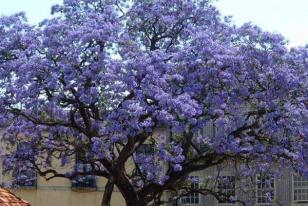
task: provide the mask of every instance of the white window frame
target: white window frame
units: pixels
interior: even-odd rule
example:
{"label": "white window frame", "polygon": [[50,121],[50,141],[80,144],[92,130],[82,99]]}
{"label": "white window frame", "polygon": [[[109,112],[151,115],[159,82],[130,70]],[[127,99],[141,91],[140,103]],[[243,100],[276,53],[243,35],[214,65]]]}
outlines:
{"label": "white window frame", "polygon": [[[295,182],[294,183],[294,178],[295,176],[305,178],[298,174],[294,174],[293,172],[292,177],[292,202],[295,203],[308,203],[308,196],[307,194],[307,199],[305,200],[296,200],[294,199],[295,189],[296,189],[294,184]],[[308,191],[308,185],[307,183],[307,186],[305,186],[302,188],[302,187],[298,189],[300,189],[307,189]],[[307,182],[308,182],[308,178],[307,177]]]}
{"label": "white window frame", "polygon": [[[229,175],[224,175],[220,177],[217,178],[233,177],[234,179],[234,194],[235,194],[234,198],[236,199],[236,181],[235,176]],[[237,202],[229,203],[220,203],[217,199],[217,204],[221,206],[235,205],[236,203]],[[218,188],[218,184],[219,184],[218,182],[217,186]]]}
{"label": "white window frame", "polygon": [[255,184],[256,192],[255,190],[256,201],[256,205],[259,206],[272,206],[270,205],[274,204],[274,200],[276,199],[276,180],[273,176],[272,179],[273,177],[273,181],[274,187],[272,188],[273,190],[273,198],[271,202],[267,203],[259,203],[258,200],[258,189],[259,191],[258,184],[258,177],[262,176],[260,175],[256,175],[255,182],[256,180]]}
{"label": "white window frame", "polygon": [[[191,201],[192,197],[190,196],[194,193],[192,193],[186,196],[181,197],[180,200],[180,205],[200,205],[201,202],[200,193],[196,193],[198,194],[196,195],[198,200],[198,203],[183,203],[184,198],[189,198]],[[199,190],[200,186],[200,177],[198,176],[189,176],[189,178],[198,178],[198,183],[197,181],[198,187]],[[197,184],[195,183],[190,183],[193,184]]]}

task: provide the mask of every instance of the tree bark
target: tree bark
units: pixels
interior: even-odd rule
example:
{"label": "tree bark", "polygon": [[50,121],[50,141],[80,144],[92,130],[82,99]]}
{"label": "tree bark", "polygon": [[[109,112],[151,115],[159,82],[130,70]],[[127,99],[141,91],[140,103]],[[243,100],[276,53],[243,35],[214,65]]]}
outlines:
{"label": "tree bark", "polygon": [[131,200],[126,200],[126,205],[129,206],[145,206],[147,205],[143,202],[134,200],[130,201]]}
{"label": "tree bark", "polygon": [[108,180],[107,184],[106,184],[104,193],[103,198],[101,204],[101,206],[111,206],[111,204],[110,204],[113,191],[114,187],[114,181],[113,177],[110,177]]}

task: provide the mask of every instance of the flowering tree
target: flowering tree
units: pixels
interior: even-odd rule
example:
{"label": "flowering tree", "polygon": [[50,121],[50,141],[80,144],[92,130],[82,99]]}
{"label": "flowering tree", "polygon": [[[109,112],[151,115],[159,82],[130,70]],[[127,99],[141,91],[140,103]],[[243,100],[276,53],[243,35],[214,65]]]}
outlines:
{"label": "flowering tree", "polygon": [[[308,48],[287,49],[285,39],[279,35],[266,32],[248,23],[238,28],[232,25],[228,18],[223,19],[209,0],[105,0],[64,0],[63,4],[52,7],[54,18],[44,21],[35,27],[28,24],[23,13],[0,18],[0,101],[1,121],[9,123],[3,138],[8,146],[4,163],[8,171],[18,167],[28,167],[34,169],[48,180],[57,177],[72,178],[90,175],[108,178],[102,204],[108,206],[114,184],[118,187],[128,206],[159,205],[163,203],[161,196],[166,191],[178,190],[184,184],[182,180],[192,172],[202,170],[226,162],[233,161],[243,165],[240,171],[246,174],[262,171],[273,163],[291,168],[308,175],[308,135],[307,86]],[[53,159],[59,159],[64,167],[77,152],[82,154],[82,164],[88,165],[86,170],[73,169],[65,174],[53,168]],[[135,155],[137,150],[146,142],[152,142],[154,153]],[[162,127],[172,135],[168,142],[153,135],[156,129]],[[218,131],[210,137],[197,132],[211,124]],[[205,187],[192,191],[222,197]],[[125,165],[129,161],[133,161],[135,170],[131,172]]]}

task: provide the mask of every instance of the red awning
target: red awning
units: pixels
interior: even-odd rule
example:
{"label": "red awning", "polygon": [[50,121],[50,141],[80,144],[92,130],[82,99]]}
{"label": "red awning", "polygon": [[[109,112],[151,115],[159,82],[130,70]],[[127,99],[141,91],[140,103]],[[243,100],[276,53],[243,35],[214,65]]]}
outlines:
{"label": "red awning", "polygon": [[31,205],[27,202],[18,197],[9,191],[4,189],[0,188],[0,205],[3,206],[29,206]]}

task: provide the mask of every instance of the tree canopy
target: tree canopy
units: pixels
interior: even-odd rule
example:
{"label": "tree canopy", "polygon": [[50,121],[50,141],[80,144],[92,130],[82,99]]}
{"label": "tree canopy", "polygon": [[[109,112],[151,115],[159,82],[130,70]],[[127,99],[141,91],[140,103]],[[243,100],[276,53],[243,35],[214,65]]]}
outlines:
{"label": "tree canopy", "polygon": [[[137,206],[151,204],[158,205],[162,204],[161,196],[164,192],[179,189],[180,181],[192,172],[202,170],[226,162],[236,162],[241,165],[240,170],[243,174],[255,174],[269,168],[273,163],[293,169],[308,176],[308,130],[307,89],[308,47],[290,48],[282,35],[262,31],[259,27],[247,23],[237,28],[229,18],[224,18],[209,0],[64,0],[62,5],[52,6],[54,17],[34,26],[28,24],[24,12],[0,18],[0,121],[7,124],[4,140],[7,146],[4,163],[7,170],[25,167],[36,169],[40,175],[50,179],[57,177],[71,178],[90,175],[108,178],[103,202],[109,203],[113,185],[118,187],[127,204]],[[89,166],[87,170],[74,170],[63,173],[52,167],[52,159],[59,159],[64,167],[76,154],[76,150],[82,154],[82,163]],[[153,153],[136,155],[136,151],[144,144],[151,142]],[[164,128],[170,135],[169,140],[153,135],[158,128]],[[205,135],[199,132],[209,125],[216,129],[215,135]],[[135,172],[127,170],[126,163],[133,160]]]}

